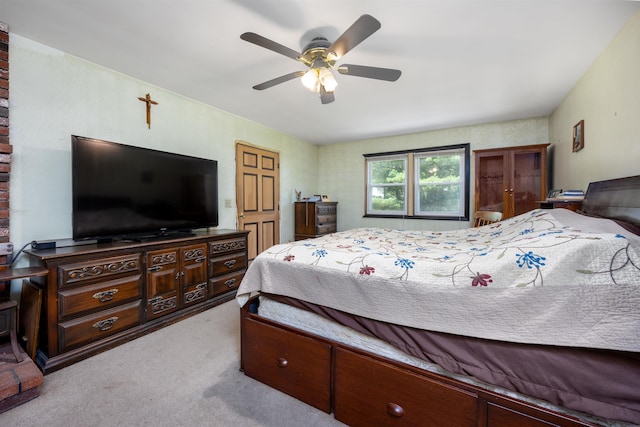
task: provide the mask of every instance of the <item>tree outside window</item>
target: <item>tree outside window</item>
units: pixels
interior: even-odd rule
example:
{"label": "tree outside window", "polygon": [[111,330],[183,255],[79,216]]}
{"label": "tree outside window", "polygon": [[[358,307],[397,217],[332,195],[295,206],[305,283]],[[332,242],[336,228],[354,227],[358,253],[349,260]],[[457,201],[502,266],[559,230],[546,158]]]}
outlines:
{"label": "tree outside window", "polygon": [[392,153],[366,155],[367,181],[367,210],[364,216],[372,216],[441,219],[468,219],[469,193],[469,143],[455,146],[440,147]]}
{"label": "tree outside window", "polygon": [[368,211],[383,214],[402,214],[406,212],[406,205],[405,201],[406,189],[406,172],[407,160],[404,156],[400,158],[385,158],[373,160],[368,163],[370,190],[368,195],[369,207]]}

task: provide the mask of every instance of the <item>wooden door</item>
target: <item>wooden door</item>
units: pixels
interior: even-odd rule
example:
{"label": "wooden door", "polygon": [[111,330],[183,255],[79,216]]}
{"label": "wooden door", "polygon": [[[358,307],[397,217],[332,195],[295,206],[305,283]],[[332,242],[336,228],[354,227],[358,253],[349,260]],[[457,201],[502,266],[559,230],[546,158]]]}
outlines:
{"label": "wooden door", "polygon": [[507,218],[510,211],[510,199],[508,190],[510,177],[508,172],[509,168],[509,160],[508,151],[492,151],[484,153],[476,152],[476,170],[475,193],[475,211],[495,211],[503,213],[503,218]]}
{"label": "wooden door", "polygon": [[540,207],[538,202],[546,199],[546,146],[541,147],[535,147],[519,150],[514,150],[511,162],[512,165],[511,170],[513,175],[511,179],[512,184],[513,212],[513,217]]}
{"label": "wooden door", "polygon": [[239,229],[249,231],[247,248],[249,263],[253,260],[259,253],[279,242],[279,219],[280,215],[279,204],[279,154],[275,152],[237,142],[236,147],[236,177],[238,224]]}
{"label": "wooden door", "polygon": [[179,305],[178,299],[179,277],[180,273],[178,261],[178,253],[177,249],[166,249],[164,250],[149,251],[147,255],[147,320],[153,319],[177,310]]}
{"label": "wooden door", "polygon": [[181,272],[182,304],[183,307],[206,300],[209,295],[208,288],[206,244],[197,245],[185,247],[180,249]]}

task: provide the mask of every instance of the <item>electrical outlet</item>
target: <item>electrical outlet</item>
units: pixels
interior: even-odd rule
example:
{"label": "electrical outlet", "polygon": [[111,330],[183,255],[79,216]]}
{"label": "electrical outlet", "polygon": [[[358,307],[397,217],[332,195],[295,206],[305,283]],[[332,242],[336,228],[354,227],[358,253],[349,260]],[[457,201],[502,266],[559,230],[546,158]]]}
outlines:
{"label": "electrical outlet", "polygon": [[232,200],[230,199],[225,199],[225,208],[232,208]]}
{"label": "electrical outlet", "polygon": [[9,242],[5,243],[0,243],[0,255],[8,255],[13,253],[13,244]]}

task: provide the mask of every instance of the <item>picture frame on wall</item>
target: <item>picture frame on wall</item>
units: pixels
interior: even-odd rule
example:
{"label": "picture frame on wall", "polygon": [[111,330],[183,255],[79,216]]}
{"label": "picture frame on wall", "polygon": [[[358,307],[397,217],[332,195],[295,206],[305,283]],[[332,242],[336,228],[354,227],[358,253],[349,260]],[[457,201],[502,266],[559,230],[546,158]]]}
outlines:
{"label": "picture frame on wall", "polygon": [[580,120],[574,127],[573,134],[573,152],[577,152],[584,148],[584,120]]}

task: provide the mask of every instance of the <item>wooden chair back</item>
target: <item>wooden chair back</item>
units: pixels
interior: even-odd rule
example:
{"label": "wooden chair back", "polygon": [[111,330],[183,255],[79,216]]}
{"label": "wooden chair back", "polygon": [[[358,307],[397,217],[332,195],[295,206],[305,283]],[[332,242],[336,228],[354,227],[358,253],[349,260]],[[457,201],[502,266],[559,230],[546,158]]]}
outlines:
{"label": "wooden chair back", "polygon": [[474,222],[473,226],[476,227],[487,225],[500,221],[502,218],[502,212],[486,211],[477,211],[474,215]]}

